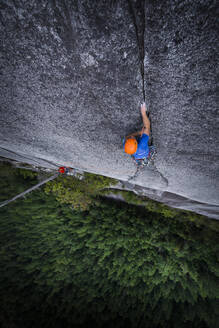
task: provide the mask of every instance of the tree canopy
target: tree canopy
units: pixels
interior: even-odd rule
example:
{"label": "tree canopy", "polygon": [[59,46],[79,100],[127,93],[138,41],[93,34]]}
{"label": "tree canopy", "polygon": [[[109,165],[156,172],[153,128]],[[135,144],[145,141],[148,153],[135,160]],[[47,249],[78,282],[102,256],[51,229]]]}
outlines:
{"label": "tree canopy", "polygon": [[[219,294],[218,281],[219,268],[218,263],[218,232],[210,226],[200,224],[199,226],[185,218],[176,217],[172,219],[136,206],[105,200],[91,204],[86,211],[76,211],[67,205],[59,202],[53,194],[46,194],[43,189],[34,192],[25,199],[18,201],[0,209],[0,301],[2,305],[0,309],[0,318],[3,328],[14,327],[34,328],[43,327],[143,327],[153,328],[175,327],[179,328],[188,327],[195,328],[216,327],[218,323],[218,298]],[[9,175],[0,174],[0,182],[5,186],[1,200],[37,181],[35,176],[25,176],[15,173],[12,168],[8,168]]]}

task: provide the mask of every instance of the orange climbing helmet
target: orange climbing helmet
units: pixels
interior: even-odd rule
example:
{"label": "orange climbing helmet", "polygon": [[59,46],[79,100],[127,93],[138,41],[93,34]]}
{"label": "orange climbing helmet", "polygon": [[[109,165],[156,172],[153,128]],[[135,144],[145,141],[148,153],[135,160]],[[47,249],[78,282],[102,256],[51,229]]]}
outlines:
{"label": "orange climbing helmet", "polygon": [[130,138],[125,141],[124,150],[127,154],[132,155],[137,151],[138,144],[136,140],[137,139],[132,138]]}

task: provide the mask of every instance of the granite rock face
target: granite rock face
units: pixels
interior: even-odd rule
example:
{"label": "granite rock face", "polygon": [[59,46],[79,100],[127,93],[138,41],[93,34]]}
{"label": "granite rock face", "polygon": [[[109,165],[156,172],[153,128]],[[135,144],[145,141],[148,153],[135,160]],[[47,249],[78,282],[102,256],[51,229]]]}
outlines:
{"label": "granite rock face", "polygon": [[165,1],[155,5],[153,1],[148,1],[145,7],[146,26],[145,31],[145,74],[147,97],[151,112],[154,141],[158,148],[158,154],[156,163],[158,168],[169,181],[168,190],[195,200],[218,204],[218,141],[216,90],[217,86],[216,73],[216,62],[218,55],[217,44],[218,34],[216,18],[216,1]]}
{"label": "granite rock face", "polygon": [[[194,201],[206,204],[206,208],[218,206],[217,162],[218,158],[216,120],[216,60],[217,56],[216,1],[169,1],[133,1],[62,0],[46,1],[22,1],[2,0],[0,6],[0,25],[1,41],[0,68],[1,105],[0,156],[22,160],[26,162],[55,168],[61,164],[92,172],[114,177],[156,191],[162,201],[162,193],[171,193],[186,198],[188,210],[188,199]],[[157,147],[158,152],[153,169],[145,169],[136,175],[136,169],[132,161],[122,150],[122,137],[142,127],[139,106],[145,97],[149,108],[152,125],[153,142]]]}

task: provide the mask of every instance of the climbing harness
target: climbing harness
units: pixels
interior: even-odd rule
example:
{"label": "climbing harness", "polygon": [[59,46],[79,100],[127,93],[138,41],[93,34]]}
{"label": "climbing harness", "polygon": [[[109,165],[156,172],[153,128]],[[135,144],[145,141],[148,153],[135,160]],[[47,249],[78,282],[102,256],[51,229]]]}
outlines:
{"label": "climbing harness", "polygon": [[154,159],[156,154],[156,150],[155,146],[149,146],[149,153],[147,157],[142,159],[135,159],[134,156],[131,156],[137,166],[138,167],[140,168],[145,166],[149,166],[151,164]]}
{"label": "climbing harness", "polygon": [[[147,158],[139,159],[136,160],[133,156],[131,156],[134,161],[136,166],[136,170],[133,176],[132,176],[128,179],[128,183],[129,182],[137,177],[139,173],[144,167],[145,166],[149,167],[152,166],[156,153],[156,149],[155,146],[149,146],[149,156],[148,154]],[[153,166],[154,168],[154,165]]]}
{"label": "climbing harness", "polygon": [[[135,178],[138,174],[141,169],[145,166],[149,167],[153,163],[156,153],[156,147],[152,145],[150,146],[149,147],[149,153],[147,157],[145,158],[139,159],[135,159],[133,155],[131,155],[131,157],[135,163],[136,167],[136,171],[133,176],[132,176],[127,180],[129,181]],[[125,145],[126,138],[123,138],[122,140],[124,149]]]}

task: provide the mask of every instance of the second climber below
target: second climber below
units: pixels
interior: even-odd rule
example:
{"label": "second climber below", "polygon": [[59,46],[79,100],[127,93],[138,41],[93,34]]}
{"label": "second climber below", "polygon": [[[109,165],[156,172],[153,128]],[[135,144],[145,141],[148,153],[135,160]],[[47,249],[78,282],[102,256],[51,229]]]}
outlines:
{"label": "second climber below", "polygon": [[143,126],[142,130],[139,131],[126,136],[123,144],[124,146],[124,151],[128,154],[132,156],[132,157],[135,161],[137,165],[146,165],[150,162],[148,161],[153,159],[155,153],[155,149],[153,146],[149,147],[148,142],[149,142],[150,130],[150,121],[147,115],[147,111],[145,103],[144,102],[141,106],[141,113],[143,122]]}

